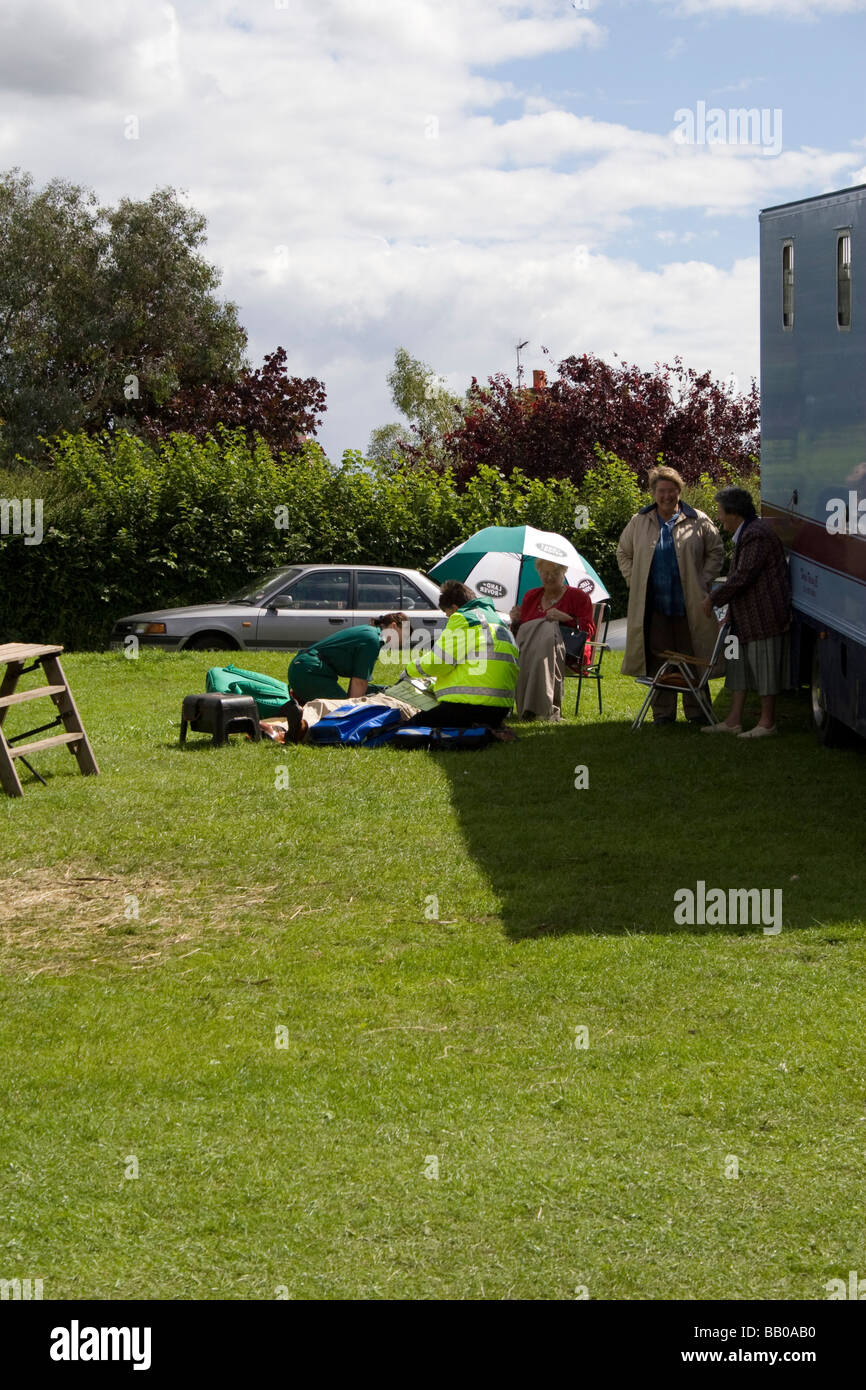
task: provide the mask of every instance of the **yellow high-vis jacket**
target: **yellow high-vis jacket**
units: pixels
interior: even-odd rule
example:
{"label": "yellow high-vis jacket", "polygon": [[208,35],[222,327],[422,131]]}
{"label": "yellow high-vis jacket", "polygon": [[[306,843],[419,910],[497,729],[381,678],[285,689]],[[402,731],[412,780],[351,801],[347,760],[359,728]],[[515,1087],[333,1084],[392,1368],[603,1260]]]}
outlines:
{"label": "yellow high-vis jacket", "polygon": [[476,598],[461,607],[449,619],[444,629],[438,634],[431,650],[409,663],[407,669],[409,676],[434,678],[433,692],[438,701],[507,707],[513,704],[518,675],[518,648],[509,627],[487,599]]}

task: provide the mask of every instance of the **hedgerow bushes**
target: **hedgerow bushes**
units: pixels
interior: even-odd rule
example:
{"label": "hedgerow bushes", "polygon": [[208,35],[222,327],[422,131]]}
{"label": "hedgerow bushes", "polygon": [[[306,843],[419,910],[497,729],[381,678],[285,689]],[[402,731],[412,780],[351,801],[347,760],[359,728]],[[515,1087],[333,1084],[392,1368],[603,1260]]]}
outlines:
{"label": "hedgerow bushes", "polygon": [[156,448],[127,433],[98,438],[68,434],[54,443],[52,470],[21,470],[0,476],[0,497],[43,501],[42,543],[27,545],[23,535],[0,534],[0,640],[56,641],[77,649],[104,647],[115,619],[130,612],[219,599],[270,568],[293,562],[377,563],[427,569],[450,548],[483,526],[528,524],[568,536],[599,572],[613,595],[615,613],[624,610],[624,589],[615,561],[616,541],[627,520],[644,500],[631,468],[614,456],[597,449],[597,464],[578,489],[570,480],[540,480],[483,467],[459,490],[452,476],[421,466],[394,472],[349,451],[335,467],[315,443],[307,443],[300,454],[275,456],[262,441],[251,447],[242,432],[222,430],[202,443],[180,433]]}

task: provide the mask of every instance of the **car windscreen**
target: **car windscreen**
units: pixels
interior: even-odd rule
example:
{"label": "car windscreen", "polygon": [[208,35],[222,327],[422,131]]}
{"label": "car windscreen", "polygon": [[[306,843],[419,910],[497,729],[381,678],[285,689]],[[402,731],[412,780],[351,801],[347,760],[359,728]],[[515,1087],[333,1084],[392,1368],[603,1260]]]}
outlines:
{"label": "car windscreen", "polygon": [[228,603],[242,603],[259,604],[272,587],[281,586],[302,572],[302,566],[292,566],[272,570],[249,585],[229,595],[224,601]]}

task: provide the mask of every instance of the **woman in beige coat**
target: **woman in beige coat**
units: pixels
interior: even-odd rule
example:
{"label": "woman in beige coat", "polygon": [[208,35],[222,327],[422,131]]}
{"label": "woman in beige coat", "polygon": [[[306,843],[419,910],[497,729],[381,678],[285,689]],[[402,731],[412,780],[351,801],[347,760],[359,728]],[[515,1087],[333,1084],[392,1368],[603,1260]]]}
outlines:
{"label": "woman in beige coat", "polygon": [[[651,471],[648,482],[654,501],[636,514],[625,527],[617,548],[617,562],[629,588],[626,650],[621,671],[627,675],[654,674],[662,663],[653,653],[669,649],[710,659],[719,630],[716,621],[704,613],[704,601],[723,565],[724,549],[721,536],[709,517],[680,500],[684,481],[674,469],[663,466]],[[655,724],[670,724],[676,721],[677,691],[657,690],[652,704]],[[684,713],[691,723],[707,723],[693,695],[683,694]]]}

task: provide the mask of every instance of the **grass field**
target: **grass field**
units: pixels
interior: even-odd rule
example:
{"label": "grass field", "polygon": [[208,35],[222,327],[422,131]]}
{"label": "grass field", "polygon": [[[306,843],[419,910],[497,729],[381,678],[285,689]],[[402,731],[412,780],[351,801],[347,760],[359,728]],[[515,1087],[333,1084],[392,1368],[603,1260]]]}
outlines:
{"label": "grass field", "polygon": [[[856,750],[819,750],[794,699],[781,709],[782,738],[755,744],[702,736],[692,727],[628,730],[641,693],[612,660],[601,719],[589,689],[578,721],[517,727],[521,741],[472,755],[361,751],[177,742],[181,696],[202,687],[214,654],[70,655],[65,663],[102,771],[85,780],[62,748],[37,759],[50,785],[29,784],[21,801],[0,797],[0,1016],[3,1180],[0,1195],[0,1278],[43,1278],[45,1298],[363,1298],[824,1299],[826,1281],[866,1267],[862,1190],[866,1127],[863,1018],[866,759]],[[710,887],[783,889],[783,928],[676,925],[673,894],[701,879]],[[237,662],[283,677],[286,657],[272,652]],[[17,709],[7,731],[27,726]]]}

